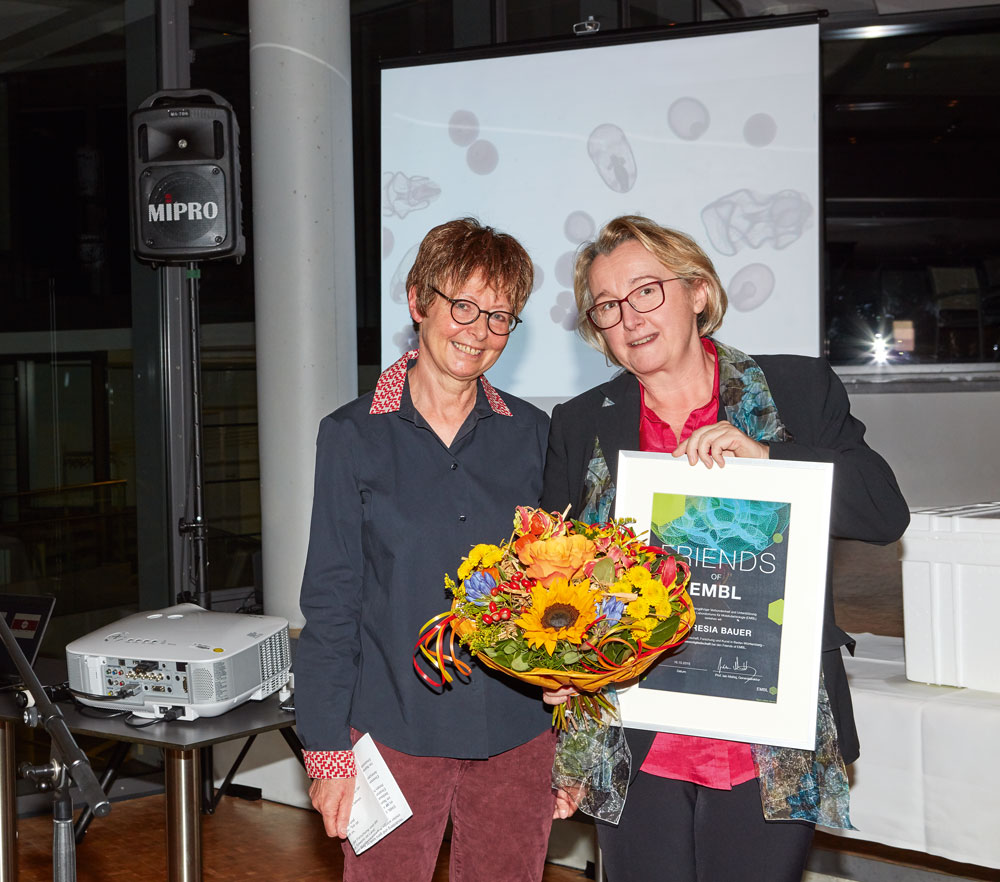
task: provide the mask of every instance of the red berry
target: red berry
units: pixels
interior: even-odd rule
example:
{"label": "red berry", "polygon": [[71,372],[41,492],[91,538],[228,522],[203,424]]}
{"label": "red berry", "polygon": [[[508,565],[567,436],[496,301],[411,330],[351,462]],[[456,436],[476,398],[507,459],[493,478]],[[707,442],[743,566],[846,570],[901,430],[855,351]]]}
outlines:
{"label": "red berry", "polygon": [[497,610],[497,605],[496,603],[491,601],[489,604],[489,609],[490,613],[495,613]]}
{"label": "red berry", "polygon": [[509,608],[505,608],[500,611],[500,616],[503,621],[508,621],[511,616],[511,612]]}
{"label": "red berry", "polygon": [[496,586],[490,589],[490,593],[492,596],[496,596],[500,594],[502,589],[498,586]]}
{"label": "red berry", "polygon": [[484,625],[489,625],[493,624],[493,616],[485,613],[482,617],[482,621]]}

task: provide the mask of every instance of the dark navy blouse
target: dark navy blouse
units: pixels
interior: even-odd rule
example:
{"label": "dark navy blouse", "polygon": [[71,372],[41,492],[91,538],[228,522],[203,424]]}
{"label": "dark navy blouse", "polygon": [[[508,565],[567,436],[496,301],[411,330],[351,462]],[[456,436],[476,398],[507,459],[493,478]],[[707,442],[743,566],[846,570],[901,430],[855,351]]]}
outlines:
{"label": "dark navy blouse", "polygon": [[440,695],[422,682],[412,667],[414,646],[422,625],[451,606],[443,585],[446,572],[454,578],[462,557],[477,543],[497,543],[511,536],[516,505],[538,505],[549,419],[540,409],[509,395],[500,400],[494,389],[477,383],[477,402],[449,448],[445,446],[414,407],[405,383],[396,412],[370,413],[374,394],[365,395],[323,419],[319,429],[311,532],[300,602],[306,624],[298,643],[294,667],[298,732],[307,751],[350,750],[349,730],[352,726],[390,747],[412,755],[485,758],[528,742],[551,724],[539,690],[473,664],[471,682],[456,682]]}

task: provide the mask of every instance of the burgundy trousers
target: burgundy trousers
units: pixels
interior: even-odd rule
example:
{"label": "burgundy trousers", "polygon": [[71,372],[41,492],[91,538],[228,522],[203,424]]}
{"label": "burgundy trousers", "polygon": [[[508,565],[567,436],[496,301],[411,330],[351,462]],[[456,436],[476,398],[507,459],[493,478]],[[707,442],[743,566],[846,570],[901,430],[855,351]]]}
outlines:
{"label": "burgundy trousers", "polygon": [[[539,882],[542,876],[554,808],[551,775],[556,736],[548,730],[528,743],[488,759],[472,760],[407,755],[375,742],[414,815],[358,857],[348,841],[343,841],[345,882],[386,882],[392,880],[431,882],[449,816],[452,822],[449,882]],[[355,741],[362,734],[352,730]]]}

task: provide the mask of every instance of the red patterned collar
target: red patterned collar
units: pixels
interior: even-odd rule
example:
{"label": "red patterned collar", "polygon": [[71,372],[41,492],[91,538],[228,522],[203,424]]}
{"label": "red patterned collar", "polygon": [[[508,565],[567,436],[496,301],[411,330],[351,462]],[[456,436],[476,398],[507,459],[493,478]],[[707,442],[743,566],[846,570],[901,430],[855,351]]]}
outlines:
{"label": "red patterned collar", "polygon": [[[382,414],[398,412],[401,402],[408,362],[417,358],[420,350],[411,350],[406,353],[396,362],[384,371],[380,376],[376,386],[370,414]],[[497,391],[483,375],[479,377],[486,397],[493,411],[502,416],[513,416],[511,412]]]}

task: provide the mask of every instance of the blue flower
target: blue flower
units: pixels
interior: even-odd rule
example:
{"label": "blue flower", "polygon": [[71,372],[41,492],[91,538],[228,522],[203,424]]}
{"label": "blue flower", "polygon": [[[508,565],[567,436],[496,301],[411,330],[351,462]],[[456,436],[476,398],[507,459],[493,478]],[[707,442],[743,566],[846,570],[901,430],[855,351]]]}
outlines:
{"label": "blue flower", "polygon": [[497,584],[492,575],[486,572],[476,571],[463,581],[467,600],[480,604],[487,603],[490,599],[491,595],[491,591]]}
{"label": "blue flower", "polygon": [[604,597],[598,608],[598,616],[603,615],[608,623],[612,625],[617,624],[620,620],[625,608],[625,602],[615,597],[609,595]]}

